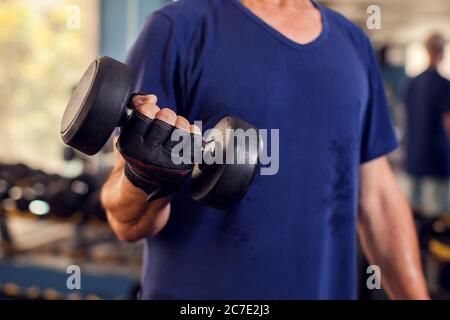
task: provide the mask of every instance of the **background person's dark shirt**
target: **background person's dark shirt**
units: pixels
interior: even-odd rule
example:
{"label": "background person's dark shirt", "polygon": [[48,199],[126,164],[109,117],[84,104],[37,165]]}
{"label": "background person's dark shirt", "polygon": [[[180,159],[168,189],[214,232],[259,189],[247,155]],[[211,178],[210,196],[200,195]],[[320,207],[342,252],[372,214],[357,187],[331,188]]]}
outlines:
{"label": "background person's dark shirt", "polygon": [[405,164],[407,172],[416,177],[426,177],[447,178],[450,173],[450,147],[443,124],[443,113],[450,111],[450,88],[449,81],[441,76],[436,69],[428,69],[417,77],[412,79],[409,84],[406,95],[406,114],[407,118],[406,129],[406,147]]}

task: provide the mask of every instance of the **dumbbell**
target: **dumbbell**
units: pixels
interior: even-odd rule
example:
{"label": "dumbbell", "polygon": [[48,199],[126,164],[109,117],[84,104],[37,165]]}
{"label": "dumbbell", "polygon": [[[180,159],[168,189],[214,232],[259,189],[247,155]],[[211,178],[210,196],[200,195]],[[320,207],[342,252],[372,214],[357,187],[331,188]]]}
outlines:
{"label": "dumbbell", "polygon": [[51,182],[47,187],[43,200],[49,204],[49,210],[54,217],[61,218],[69,218],[82,209],[89,198],[90,194],[96,189],[93,183],[93,178],[87,175],[83,174],[77,177],[69,179],[69,178],[60,177]]}
{"label": "dumbbell", "polygon": [[29,181],[32,170],[27,166],[23,164],[16,164],[14,165],[3,165],[0,171],[0,175],[1,203],[1,207],[6,211],[12,210],[17,208],[21,211],[27,211],[28,199],[32,197],[29,186]]}
{"label": "dumbbell", "polygon": [[8,194],[5,201],[6,201],[3,205],[10,210],[17,209],[21,212],[26,213],[30,212],[39,215],[44,215],[48,213],[44,208],[49,206],[43,199],[51,177],[41,170],[35,170],[29,169],[27,175],[20,177],[16,175],[8,190]]}
{"label": "dumbbell", "polygon": [[[116,127],[122,126],[128,118],[128,105],[131,95],[131,88],[133,81],[133,74],[128,66],[105,55],[93,61],[87,69],[73,92],[64,113],[61,124],[61,138],[65,144],[87,155],[94,155],[106,144]],[[258,128],[236,117],[228,116],[219,121],[212,132],[206,139],[204,146],[214,140],[214,148],[221,148],[225,159],[227,154],[234,153],[233,159],[245,159],[245,161],[229,164],[195,165],[191,179],[191,194],[193,199],[214,208],[221,209],[226,209],[239,201],[245,195],[253,180],[258,167],[259,153],[263,147],[262,141],[257,134],[257,148],[251,147],[244,139],[222,139],[231,130],[240,129],[244,131],[253,130],[258,134]]]}

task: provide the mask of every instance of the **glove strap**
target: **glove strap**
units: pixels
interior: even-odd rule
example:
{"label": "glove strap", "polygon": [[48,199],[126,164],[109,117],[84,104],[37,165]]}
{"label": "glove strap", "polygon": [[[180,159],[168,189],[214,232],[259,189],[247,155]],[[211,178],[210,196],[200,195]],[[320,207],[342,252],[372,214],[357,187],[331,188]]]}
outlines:
{"label": "glove strap", "polygon": [[152,181],[144,177],[131,168],[127,162],[124,169],[125,175],[132,184],[134,186],[142,190],[148,194],[147,201],[149,203],[154,201],[171,195],[177,192],[180,186],[176,185],[164,186],[158,184],[156,181]]}

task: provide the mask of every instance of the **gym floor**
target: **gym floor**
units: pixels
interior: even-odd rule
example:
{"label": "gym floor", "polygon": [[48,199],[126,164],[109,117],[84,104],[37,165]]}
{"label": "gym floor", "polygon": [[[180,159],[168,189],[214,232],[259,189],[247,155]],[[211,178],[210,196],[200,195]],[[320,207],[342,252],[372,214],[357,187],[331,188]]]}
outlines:
{"label": "gym floor", "polygon": [[[170,1],[162,0],[53,0],[41,1],[19,0],[0,0],[0,118],[2,122],[0,132],[0,299],[56,300],[137,299],[143,259],[144,241],[128,244],[118,240],[108,224],[99,197],[99,192],[115,161],[111,142],[95,156],[88,157],[63,145],[57,131],[64,109],[81,74],[95,57],[107,55],[123,62],[127,51],[135,40],[147,16]],[[424,184],[422,205],[415,205],[415,181],[405,172],[405,114],[401,94],[405,79],[416,76],[427,68],[427,53],[423,44],[430,32],[439,32],[450,41],[450,0],[380,0],[375,2],[368,0],[317,1],[338,11],[363,28],[372,41],[377,52],[400,148],[388,157],[401,187],[411,202],[418,232],[423,265],[431,297],[437,299],[450,299],[450,217],[441,202],[450,203],[449,193],[430,181]],[[358,259],[359,299],[364,300],[388,299],[383,290],[368,290],[366,283],[368,263],[361,253]],[[66,281],[74,265],[83,270],[82,288],[74,291]],[[381,8],[381,28],[369,28],[366,23],[371,11],[367,10],[373,3]],[[439,68],[440,74],[450,79],[450,44],[446,44],[446,54]],[[436,197],[443,190],[444,196]]]}

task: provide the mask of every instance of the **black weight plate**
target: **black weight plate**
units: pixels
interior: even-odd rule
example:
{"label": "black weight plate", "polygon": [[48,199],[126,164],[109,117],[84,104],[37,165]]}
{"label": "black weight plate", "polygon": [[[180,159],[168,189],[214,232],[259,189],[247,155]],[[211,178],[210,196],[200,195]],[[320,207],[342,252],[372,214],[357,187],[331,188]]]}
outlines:
{"label": "black weight plate", "polygon": [[85,72],[75,89],[65,111],[61,124],[61,136],[64,143],[85,154],[92,155],[96,153],[105,145],[124,113],[132,82],[132,73],[128,66],[107,56],[95,59]]}
{"label": "black weight plate", "polygon": [[[241,200],[248,190],[253,180],[258,168],[258,149],[261,150],[262,146],[262,142],[258,134],[258,148],[250,148],[245,144],[239,142],[230,144],[230,139],[223,139],[219,138],[218,141],[224,140],[223,147],[220,143],[215,147],[222,147],[225,159],[227,153],[233,152],[236,160],[239,153],[245,155],[245,163],[202,165],[195,166],[191,181],[191,195],[194,200],[214,208],[224,210]],[[225,117],[214,127],[222,133],[222,137],[226,136],[227,129],[241,129],[245,131],[249,129],[258,130],[256,127],[236,117]],[[215,139],[214,132],[210,136],[205,137],[205,141],[210,141]]]}

